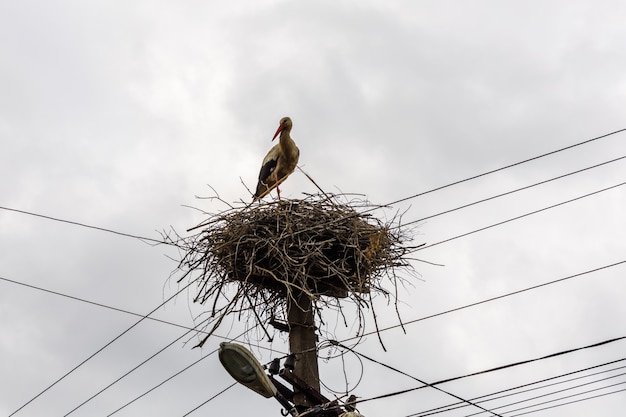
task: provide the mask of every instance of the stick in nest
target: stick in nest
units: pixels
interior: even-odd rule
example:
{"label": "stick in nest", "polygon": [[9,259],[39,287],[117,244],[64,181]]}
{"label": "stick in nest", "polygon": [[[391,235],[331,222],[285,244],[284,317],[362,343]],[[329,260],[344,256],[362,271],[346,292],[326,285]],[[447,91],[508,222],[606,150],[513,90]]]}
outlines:
{"label": "stick in nest", "polygon": [[[210,301],[213,326],[209,334],[217,328],[225,316],[234,313],[252,312],[257,322],[262,326],[274,319],[286,320],[287,301],[295,289],[305,293],[312,301],[317,314],[324,308],[339,308],[338,299],[354,301],[361,318],[364,309],[370,309],[375,322],[376,318],[372,303],[372,293],[379,293],[388,298],[396,294],[399,277],[395,274],[400,270],[413,271],[407,256],[413,249],[405,245],[409,238],[401,226],[384,224],[369,213],[372,207],[355,200],[345,203],[338,203],[338,196],[325,193],[310,195],[302,200],[283,200],[240,209],[234,207],[211,216],[202,223],[203,231],[186,238],[177,237],[184,253],[179,265],[186,278],[199,274],[197,295],[194,301],[204,304]],[[383,281],[394,288],[388,290],[383,287]],[[367,210],[359,212],[354,206]]]}

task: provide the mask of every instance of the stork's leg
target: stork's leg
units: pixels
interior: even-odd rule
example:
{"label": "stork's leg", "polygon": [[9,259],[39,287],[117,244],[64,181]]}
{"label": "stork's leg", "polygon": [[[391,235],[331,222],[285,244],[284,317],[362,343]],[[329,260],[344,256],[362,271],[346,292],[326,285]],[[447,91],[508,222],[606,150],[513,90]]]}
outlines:
{"label": "stork's leg", "polygon": [[276,192],[277,191],[278,199],[280,202],[280,193],[278,179],[277,173],[275,171]]}

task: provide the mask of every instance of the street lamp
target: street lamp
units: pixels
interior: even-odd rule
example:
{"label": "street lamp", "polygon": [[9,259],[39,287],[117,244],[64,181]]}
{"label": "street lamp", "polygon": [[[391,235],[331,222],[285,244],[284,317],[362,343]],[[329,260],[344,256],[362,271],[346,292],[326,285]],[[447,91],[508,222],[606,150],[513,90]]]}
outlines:
{"label": "street lamp", "polygon": [[234,343],[222,342],[218,354],[220,361],[229,374],[238,382],[267,398],[274,397],[277,391],[276,387],[265,373],[262,366],[249,350],[243,346]]}
{"label": "street lamp", "polygon": [[267,398],[274,397],[292,416],[297,417],[299,414],[295,407],[279,392],[266,373],[264,372],[263,367],[247,348],[238,344],[227,342],[221,342],[218,353],[219,359],[223,366],[234,379],[257,393]]}

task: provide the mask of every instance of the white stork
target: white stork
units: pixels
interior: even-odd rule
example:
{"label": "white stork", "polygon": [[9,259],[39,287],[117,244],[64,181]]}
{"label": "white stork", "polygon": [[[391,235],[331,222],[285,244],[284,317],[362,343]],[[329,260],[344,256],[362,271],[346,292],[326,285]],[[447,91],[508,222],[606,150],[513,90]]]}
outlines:
{"label": "white stork", "polygon": [[255,193],[253,197],[253,201],[259,200],[270,192],[275,187],[280,200],[280,191],[278,186],[295,170],[299,159],[299,149],[289,135],[292,128],[292,120],[288,117],[284,117],[279,121],[279,126],[272,140],[273,141],[280,133],[279,143],[272,147],[263,160]]}

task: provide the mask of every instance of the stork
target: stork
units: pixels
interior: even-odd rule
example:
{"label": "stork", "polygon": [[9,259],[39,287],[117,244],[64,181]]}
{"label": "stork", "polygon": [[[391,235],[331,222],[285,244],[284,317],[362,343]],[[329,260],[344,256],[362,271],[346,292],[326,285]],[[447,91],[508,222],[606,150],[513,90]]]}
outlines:
{"label": "stork", "polygon": [[272,141],[280,134],[279,143],[272,147],[263,160],[259,175],[259,179],[253,199],[255,201],[260,199],[269,193],[272,189],[276,188],[279,200],[280,196],[279,186],[295,169],[299,159],[299,149],[289,135],[292,128],[292,120],[288,117],[284,117],[279,121],[279,126],[274,135]]}

